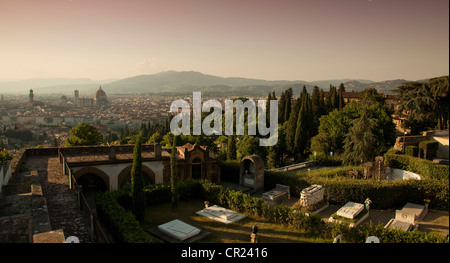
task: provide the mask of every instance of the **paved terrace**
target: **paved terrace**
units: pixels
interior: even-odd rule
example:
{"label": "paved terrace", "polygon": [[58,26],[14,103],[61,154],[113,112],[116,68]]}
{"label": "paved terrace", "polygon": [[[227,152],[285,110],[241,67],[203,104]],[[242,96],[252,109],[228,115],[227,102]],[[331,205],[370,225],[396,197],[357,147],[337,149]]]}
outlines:
{"label": "paved terrace", "polygon": [[[62,155],[71,166],[95,164],[119,163],[123,162],[127,163],[133,160],[134,145],[113,145],[111,146],[94,146],[72,147],[59,148],[59,151]],[[143,161],[163,159],[169,159],[171,155],[158,144],[143,144],[141,154]]]}
{"label": "paved terrace", "polygon": [[[63,231],[64,237],[75,236],[79,238],[80,242],[85,243],[90,242],[88,226],[77,205],[77,200],[75,194],[68,188],[68,177],[63,175],[61,165],[57,154],[52,155],[38,155],[26,156],[12,163],[13,175],[8,185],[4,187],[0,201],[0,243],[29,243],[33,242],[33,235],[53,231]],[[18,169],[20,161],[25,164],[22,169]]]}

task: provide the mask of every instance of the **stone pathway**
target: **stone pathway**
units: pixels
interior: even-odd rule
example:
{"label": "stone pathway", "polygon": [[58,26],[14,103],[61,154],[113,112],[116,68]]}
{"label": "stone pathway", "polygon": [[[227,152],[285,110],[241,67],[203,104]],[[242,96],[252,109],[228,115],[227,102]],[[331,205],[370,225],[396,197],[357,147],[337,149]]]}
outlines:
{"label": "stone pathway", "polygon": [[68,177],[62,174],[62,169],[57,156],[41,156],[37,157],[28,157],[26,160],[27,168],[31,170],[37,170],[39,181],[42,187],[43,195],[47,202],[48,213],[52,230],[63,229],[65,237],[74,236],[78,237],[81,243],[85,243],[90,242],[89,234],[87,226],[88,225],[77,205],[77,199],[73,191],[68,188]]}
{"label": "stone pathway", "polygon": [[[41,222],[42,212],[45,211],[45,217],[50,225],[49,230],[57,230],[62,229],[65,237],[74,236],[78,237],[81,243],[87,243],[91,242],[89,236],[88,225],[77,205],[77,200],[75,194],[68,187],[68,177],[62,174],[62,169],[57,156],[37,156],[35,157],[27,157],[25,163],[28,171],[16,175],[12,177],[8,185],[4,187],[0,199],[0,243],[28,243],[33,242],[33,234],[42,226],[32,225]],[[36,210],[36,196],[32,190],[35,182],[42,190],[41,205]]]}
{"label": "stone pathway", "polygon": [[28,173],[22,173],[16,176],[11,177],[8,185],[3,187],[0,199],[0,243],[28,243],[32,242],[33,227],[32,224],[32,205],[31,182],[31,175],[29,171]]}

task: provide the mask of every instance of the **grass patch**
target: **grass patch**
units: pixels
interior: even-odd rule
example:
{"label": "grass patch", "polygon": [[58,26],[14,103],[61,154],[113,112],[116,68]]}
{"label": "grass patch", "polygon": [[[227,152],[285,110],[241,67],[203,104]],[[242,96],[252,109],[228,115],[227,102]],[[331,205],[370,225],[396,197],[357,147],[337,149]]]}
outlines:
{"label": "grass patch", "polygon": [[258,225],[258,243],[316,243],[331,242],[332,240],[321,239],[305,233],[294,231],[287,226],[281,224],[273,223],[266,219],[253,216],[248,216],[244,219],[227,225],[194,213],[204,208],[203,200],[191,200],[189,201],[181,201],[177,209],[173,209],[170,203],[164,203],[147,207],[143,223],[141,224],[144,230],[152,228],[175,219],[178,219],[206,231],[210,232],[210,235],[199,241],[199,243],[249,243],[253,225]]}

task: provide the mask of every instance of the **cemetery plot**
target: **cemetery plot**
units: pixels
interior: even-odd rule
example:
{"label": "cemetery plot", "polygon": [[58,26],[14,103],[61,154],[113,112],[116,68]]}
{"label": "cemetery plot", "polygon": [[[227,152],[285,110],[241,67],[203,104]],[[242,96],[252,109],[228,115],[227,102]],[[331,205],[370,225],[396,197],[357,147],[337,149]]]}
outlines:
{"label": "cemetery plot", "polygon": [[424,206],[411,203],[407,203],[401,210],[396,210],[395,214],[395,218],[391,219],[386,225],[385,228],[397,228],[401,229],[405,231],[411,231],[416,230],[419,226],[415,223],[420,220],[424,217],[427,212],[427,208]]}
{"label": "cemetery plot", "polygon": [[215,220],[223,223],[227,224],[238,221],[246,217],[245,216],[245,215],[240,214],[231,210],[215,205],[214,206],[208,207],[196,212],[198,214]]}
{"label": "cemetery plot", "polygon": [[348,202],[343,206],[334,214],[330,216],[329,221],[330,222],[337,221],[335,222],[342,223],[349,223],[349,227],[353,227],[359,224],[366,219],[369,215],[369,211],[366,209],[364,209],[364,205],[359,203],[352,202]]}
{"label": "cemetery plot", "polygon": [[346,203],[346,204],[337,211],[337,215],[343,217],[351,219],[353,219],[364,209],[364,205],[359,203],[349,202]]}
{"label": "cemetery plot", "polygon": [[197,228],[185,223],[184,222],[177,219],[164,224],[157,226],[159,230],[167,234],[180,240],[184,240],[189,238],[200,233],[200,229]]}
{"label": "cemetery plot", "polygon": [[273,189],[267,192],[263,193],[262,198],[262,199],[266,201],[271,205],[275,205],[280,203],[284,200],[290,198],[290,187],[288,186],[277,184],[275,189]]}
{"label": "cemetery plot", "polygon": [[304,189],[300,192],[300,198],[299,202],[301,207],[308,211],[311,211],[315,213],[318,213],[327,208],[329,205],[328,201],[324,198],[325,189],[320,185],[313,185]]}
{"label": "cemetery plot", "polygon": [[196,241],[204,237],[209,234],[209,233],[186,223],[180,220],[176,219],[169,222],[162,224],[155,228],[149,229],[148,232],[153,235],[161,239],[166,242],[173,243],[178,243],[183,242],[188,243]]}

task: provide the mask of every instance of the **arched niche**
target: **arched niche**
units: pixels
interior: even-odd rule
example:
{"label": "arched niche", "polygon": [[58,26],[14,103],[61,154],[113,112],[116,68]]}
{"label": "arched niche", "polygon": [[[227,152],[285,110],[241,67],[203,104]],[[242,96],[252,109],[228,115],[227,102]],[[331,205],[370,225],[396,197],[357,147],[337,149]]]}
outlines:
{"label": "arched niche", "polygon": [[255,155],[251,155],[253,156],[248,156],[241,159],[240,170],[240,185],[252,188],[256,191],[263,190],[264,188],[264,163],[261,157]]}

